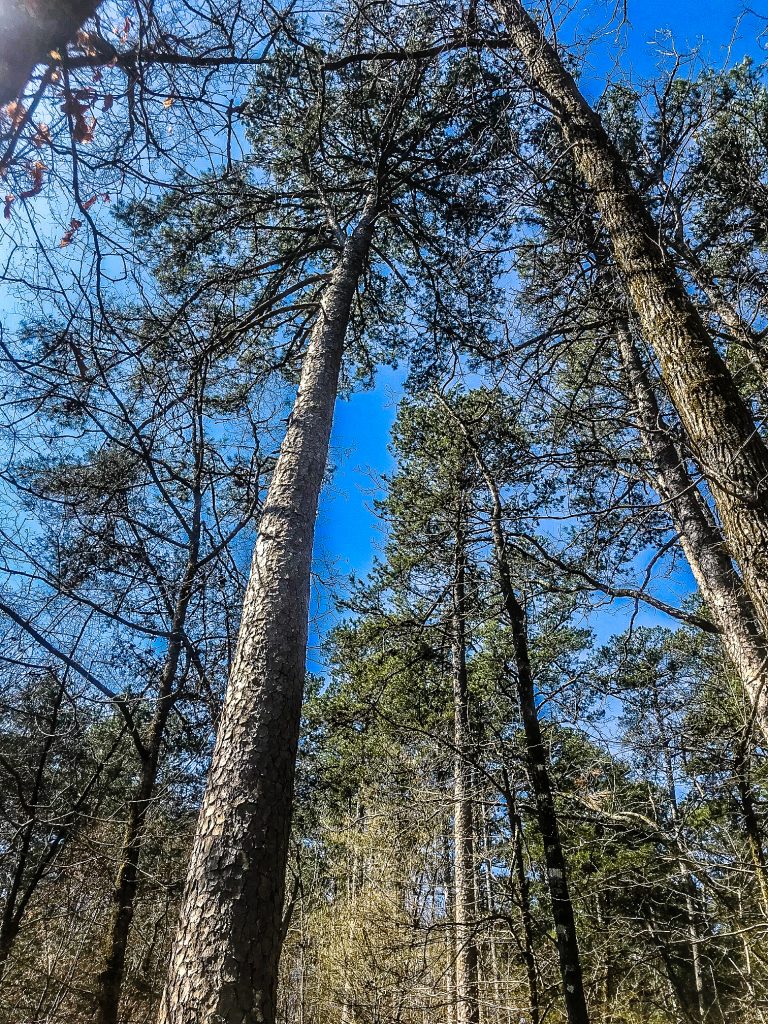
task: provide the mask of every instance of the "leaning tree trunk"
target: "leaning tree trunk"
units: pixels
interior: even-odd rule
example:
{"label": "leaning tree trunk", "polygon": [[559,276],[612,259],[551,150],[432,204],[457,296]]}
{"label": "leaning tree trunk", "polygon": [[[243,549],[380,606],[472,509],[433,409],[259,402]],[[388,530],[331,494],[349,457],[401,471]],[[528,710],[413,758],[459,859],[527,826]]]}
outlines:
{"label": "leaning tree trunk", "polygon": [[455,531],[455,558],[451,616],[452,636],[452,672],[454,715],[454,867],[455,889],[454,899],[456,943],[456,994],[457,1024],[479,1024],[479,980],[478,951],[475,933],[476,921],[476,879],[471,757],[472,751],[466,654],[466,541],[464,533],[465,495],[461,492]]}
{"label": "leaning tree trunk", "polygon": [[163,1024],[275,1024],[282,910],[306,655],[311,562],[316,514],[326,463],[346,331],[358,283],[370,247],[376,213],[373,201],[368,202],[353,233],[348,237],[325,292],[303,363],[300,384],[264,506],[243,607],[239,638],[198,823],[159,1020]]}
{"label": "leaning tree trunk", "polygon": [[93,16],[102,0],[6,0],[0,7],[0,106],[17,99],[29,79],[36,65],[50,60],[51,51],[61,50],[70,42],[87,19]]}
{"label": "leaning tree trunk", "polygon": [[755,718],[764,734],[768,735],[768,651],[752,604],[732,563],[723,539],[695,483],[691,478],[661,412],[649,378],[628,327],[620,323],[617,328],[619,351],[635,408],[640,435],[654,470],[656,489],[679,535],[682,548],[701,593],[714,621],[720,629],[722,642],[752,704]]}
{"label": "leaning tree trunk", "polygon": [[495,0],[497,10],[528,68],[534,87],[547,97],[580,173],[594,194],[595,201],[609,235],[614,255],[644,334],[656,352],[671,399],[677,409],[695,455],[710,484],[728,540],[764,630],[768,624],[768,451],[734,382],[691,299],[687,295],[671,259],[662,244],[661,233],[633,185],[617,149],[610,140],[598,115],[591,109],[553,47],[518,0]]}

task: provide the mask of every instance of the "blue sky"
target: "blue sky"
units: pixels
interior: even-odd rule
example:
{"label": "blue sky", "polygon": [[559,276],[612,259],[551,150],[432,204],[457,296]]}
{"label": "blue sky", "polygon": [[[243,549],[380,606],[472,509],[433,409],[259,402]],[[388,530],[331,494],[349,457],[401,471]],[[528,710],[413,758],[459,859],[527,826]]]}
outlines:
{"label": "blue sky", "polygon": [[[340,584],[339,577],[366,576],[383,536],[372,508],[378,478],[394,466],[387,446],[405,371],[385,368],[378,373],[375,387],[338,402],[333,433],[331,459],[336,470],[321,500],[315,549],[315,584],[311,610],[309,668],[317,672],[322,666],[318,647],[335,617],[329,597],[329,581],[334,577],[334,589]],[[590,50],[581,87],[592,99],[601,92],[609,76],[625,75],[636,81],[653,76],[668,44],[664,33],[670,33],[680,53],[699,46],[702,57],[715,67],[737,63],[747,54],[758,62],[768,57],[768,37],[757,39],[762,29],[768,29],[768,22],[748,14],[738,23],[744,4],[728,0],[628,0],[628,23],[619,34],[607,30]],[[581,36],[604,23],[606,7],[579,3],[571,21],[573,30]],[[599,632],[607,634],[626,623],[631,610],[626,604],[606,614]],[[694,587],[688,572],[681,570],[665,595],[674,601]],[[670,619],[651,611],[643,611],[638,622],[672,624]]]}

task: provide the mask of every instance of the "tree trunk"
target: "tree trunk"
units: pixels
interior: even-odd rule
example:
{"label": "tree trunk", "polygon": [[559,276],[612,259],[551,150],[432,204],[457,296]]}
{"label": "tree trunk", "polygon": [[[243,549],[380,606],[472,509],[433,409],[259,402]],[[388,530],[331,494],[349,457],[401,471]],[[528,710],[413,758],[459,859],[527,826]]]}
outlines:
{"label": "tree trunk", "polygon": [[730,545],[764,630],[768,625],[768,453],[745,404],[662,243],[659,230],[631,182],[621,158],[598,117],[589,106],[557,54],[519,0],[495,0],[511,38],[526,63],[534,85],[550,103],[578,169],[591,190],[611,240],[614,255],[643,332],[657,354],[667,388],[689,438],[694,454],[709,482]]}
{"label": "tree trunk", "polygon": [[188,610],[198,566],[201,525],[201,514],[199,469],[200,463],[198,454],[195,510],[189,545],[188,562],[179,588],[171,626],[168,647],[147,738],[139,752],[141,762],[139,784],[129,806],[121,859],[113,889],[111,914],[102,970],[99,974],[96,1001],[95,1024],[117,1024],[121,994],[125,973],[127,948],[138,888],[138,872],[146,823],[156,786],[160,755],[168,717],[175,699],[174,692]]}
{"label": "tree trunk", "polygon": [[455,885],[455,877],[452,850],[451,821],[447,821],[443,838],[443,856],[444,866],[446,938],[446,968],[445,972],[446,988],[446,1016],[447,1024],[457,1024],[456,1001],[456,950],[455,903],[454,899]]}
{"label": "tree trunk", "polygon": [[761,897],[761,901],[764,915],[768,914],[768,865],[765,854],[750,781],[749,759],[748,748],[749,734],[745,734],[737,748],[734,760],[734,773],[736,777],[741,807],[753,866]]}
{"label": "tree trunk", "polygon": [[28,81],[36,65],[50,60],[51,51],[62,50],[72,40],[85,21],[93,15],[102,0],[7,0],[0,7],[0,107],[16,99]]}
{"label": "tree trunk", "polygon": [[527,764],[531,787],[536,801],[537,820],[542,839],[564,998],[569,1024],[589,1024],[582,969],[574,916],[546,752],[537,711],[535,691],[529,654],[525,610],[515,595],[502,525],[503,508],[498,487],[465,423],[458,421],[486,483],[492,503],[491,524],[494,554],[505,611],[511,627],[516,666],[518,696],[525,738]]}
{"label": "tree trunk", "polygon": [[699,1021],[704,1022],[710,1019],[707,1007],[708,1003],[705,987],[699,946],[701,941],[699,932],[697,908],[698,896],[694,880],[686,864],[684,851],[681,842],[681,825],[674,768],[671,751],[671,742],[667,732],[664,715],[659,701],[657,679],[653,676],[651,684],[651,700],[659,738],[667,785],[667,792],[674,831],[674,844],[676,851],[676,866],[681,880],[685,902],[686,925],[690,941],[690,953],[695,1001],[695,1012]]}
{"label": "tree trunk", "polygon": [[354,231],[346,240],[326,290],[304,360],[299,388],[267,495],[244,602],[238,643],[195,838],[159,1021],[166,1024],[274,1024],[284,888],[306,654],[311,563],[317,507],[325,469],[346,331],[358,283],[370,247],[376,210],[370,199]]}
{"label": "tree trunk", "polygon": [[479,999],[478,952],[475,934],[476,918],[476,876],[471,757],[472,749],[466,655],[466,540],[464,532],[465,495],[461,492],[455,531],[455,560],[452,593],[452,674],[454,710],[454,737],[455,759],[454,779],[455,921],[457,951],[456,956],[456,986],[457,1024],[479,1024]]}
{"label": "tree trunk", "polygon": [[538,988],[538,979],[534,947],[533,915],[531,909],[530,886],[525,867],[522,828],[522,821],[517,811],[514,796],[506,767],[502,765],[502,773],[504,788],[504,795],[509,825],[513,843],[514,870],[520,894],[520,904],[524,943],[523,951],[530,1002],[530,1024],[540,1024],[541,1015]]}
{"label": "tree trunk", "polygon": [[38,822],[37,817],[46,767],[57,733],[60,710],[65,692],[65,683],[63,678],[59,684],[46,726],[46,731],[35,770],[32,788],[25,802],[33,813],[19,832],[21,838],[19,849],[6,895],[0,925],[0,978],[18,934],[26,907],[50,859],[50,855],[42,857],[30,880],[26,879],[27,870],[34,830]]}
{"label": "tree trunk", "polygon": [[768,661],[764,638],[756,620],[754,608],[734,568],[722,537],[685,465],[661,412],[646,371],[627,325],[619,324],[617,330],[620,355],[636,411],[639,431],[655,473],[656,489],[680,537],[681,546],[714,622],[719,626],[723,644],[753,706],[755,717],[764,733],[768,734]]}
{"label": "tree trunk", "polygon": [[525,735],[527,760],[531,784],[536,801],[537,819],[542,838],[564,997],[569,1024],[589,1024],[573,907],[570,896],[565,858],[562,846],[546,754],[536,707],[535,693],[528,651],[527,631],[524,612],[508,582],[503,585],[505,606],[512,629],[516,663],[518,692]]}
{"label": "tree trunk", "polygon": [[[478,820],[479,841],[482,854],[483,872],[477,875],[478,893],[482,898],[482,904],[479,908],[482,917],[487,917],[491,923],[487,938],[489,966],[494,999],[495,1019],[500,1022],[504,1003],[500,980],[500,967],[495,926],[496,902],[494,897],[492,852],[490,842],[485,803],[482,803]],[[483,985],[484,975],[482,957],[480,957],[479,983]]]}
{"label": "tree trunk", "polygon": [[355,802],[355,812],[353,820],[350,808],[348,828],[354,847],[347,859],[347,911],[349,918],[347,933],[348,944],[345,965],[344,989],[341,1013],[341,1024],[354,1024],[357,1014],[353,998],[355,993],[352,985],[353,957],[355,934],[355,924],[358,913],[358,896],[364,881],[364,871],[361,864],[360,851],[361,834],[364,827],[364,810],[358,793]]}

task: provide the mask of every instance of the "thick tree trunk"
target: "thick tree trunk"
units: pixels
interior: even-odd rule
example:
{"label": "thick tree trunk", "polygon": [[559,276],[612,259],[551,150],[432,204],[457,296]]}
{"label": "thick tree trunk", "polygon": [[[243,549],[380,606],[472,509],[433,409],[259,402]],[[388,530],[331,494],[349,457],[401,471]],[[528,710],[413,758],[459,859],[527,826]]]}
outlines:
{"label": "thick tree trunk", "polygon": [[529,70],[534,87],[547,97],[580,172],[591,189],[611,241],[614,255],[643,332],[657,354],[667,388],[689,438],[694,454],[709,482],[730,545],[764,630],[768,625],[768,453],[745,404],[663,246],[659,230],[631,182],[619,154],[594,111],[589,106],[557,54],[519,0],[496,0],[497,9]]}
{"label": "thick tree trunk", "polygon": [[452,593],[452,681],[453,685],[455,762],[454,771],[454,848],[456,956],[456,988],[457,1024],[479,1024],[479,1008],[478,951],[475,934],[476,910],[476,878],[471,757],[472,749],[466,655],[466,543],[463,523],[465,499],[463,492],[459,498],[459,506],[455,534],[455,560]]}
{"label": "thick tree trunk", "polygon": [[317,507],[325,469],[346,331],[357,286],[371,242],[376,211],[371,200],[345,245],[325,292],[303,364],[299,388],[266,499],[243,608],[239,638],[195,838],[160,1017],[161,1024],[275,1024],[281,924],[298,737],[305,670],[311,562]]}
{"label": "thick tree trunk", "polygon": [[714,622],[719,626],[724,647],[752,703],[756,721],[768,736],[768,653],[752,604],[732,563],[723,539],[688,471],[663,417],[642,360],[627,325],[620,324],[617,329],[619,351],[636,411],[639,432],[654,470],[656,489],[680,537],[681,546]]}
{"label": "thick tree trunk", "polygon": [[0,6],[0,106],[16,99],[21,93],[36,65],[50,60],[51,51],[61,50],[72,40],[85,21],[93,15],[102,0],[5,0]]}

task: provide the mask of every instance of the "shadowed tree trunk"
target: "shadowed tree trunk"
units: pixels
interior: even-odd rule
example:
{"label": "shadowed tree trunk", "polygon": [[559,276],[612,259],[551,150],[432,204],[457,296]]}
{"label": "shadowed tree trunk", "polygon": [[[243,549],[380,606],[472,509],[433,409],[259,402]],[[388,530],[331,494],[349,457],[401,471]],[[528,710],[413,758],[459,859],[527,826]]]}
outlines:
{"label": "shadowed tree trunk", "polygon": [[695,456],[709,482],[725,532],[764,630],[768,625],[768,453],[745,404],[692,301],[688,297],[661,238],[659,230],[631,182],[620,155],[609,138],[598,115],[590,107],[555,51],[519,0],[496,0],[496,7],[529,71],[534,88],[547,97],[580,173],[593,192],[595,202],[610,237],[616,263],[622,275],[643,334],[655,350],[671,398],[679,414]]}
{"label": "shadowed tree trunk", "polygon": [[511,785],[506,766],[502,766],[502,774],[506,811],[511,835],[513,839],[513,865],[520,896],[521,919],[523,928],[523,943],[522,952],[525,965],[530,1001],[530,1014],[531,1024],[540,1024],[540,1009],[538,989],[538,979],[535,955],[533,920],[531,909],[530,886],[525,866],[523,843],[522,822],[516,808],[515,795]]}
{"label": "shadowed tree trunk", "polygon": [[517,685],[525,738],[528,769],[536,804],[537,819],[542,839],[564,998],[569,1024],[589,1024],[573,907],[570,896],[565,857],[563,852],[548,763],[536,707],[535,692],[529,656],[525,613],[514,592],[504,547],[494,540],[497,562],[505,608],[512,630],[517,676]]}
{"label": "shadowed tree trunk", "polygon": [[5,0],[0,5],[0,106],[18,98],[37,64],[49,61],[51,51],[61,50],[72,40],[85,21],[93,15],[102,0]]}
{"label": "shadowed tree trunk", "polygon": [[589,1024],[581,960],[562,844],[546,752],[539,722],[535,690],[529,652],[525,610],[515,594],[502,524],[503,508],[499,488],[465,422],[452,412],[465,437],[485,482],[491,499],[491,528],[494,555],[504,609],[511,627],[515,660],[517,690],[525,740],[528,774],[536,805],[537,820],[542,839],[564,1000],[569,1024]]}
{"label": "shadowed tree trunk", "polygon": [[734,772],[737,783],[740,803],[752,861],[760,893],[764,914],[768,914],[768,864],[765,853],[750,780],[749,750],[750,732],[746,731],[736,749],[734,760]]}
{"label": "shadowed tree trunk", "polygon": [[756,720],[764,733],[768,733],[768,671],[765,642],[752,604],[732,563],[723,539],[685,464],[662,415],[650,381],[627,324],[618,324],[617,329],[619,351],[635,408],[640,435],[654,469],[656,489],[680,537],[680,543],[712,618],[720,628],[723,645],[742,682],[753,707]]}
{"label": "shadowed tree trunk", "polygon": [[456,958],[456,992],[457,1024],[479,1024],[479,1001],[478,952],[475,933],[476,922],[475,835],[474,831],[471,757],[472,752],[466,655],[466,544],[464,523],[466,496],[462,491],[458,496],[457,520],[455,528],[455,560],[452,593],[452,681],[453,685],[455,762],[454,777],[454,847]]}
{"label": "shadowed tree trunk", "polygon": [[371,244],[376,211],[373,199],[367,202],[357,226],[347,238],[325,292],[303,363],[300,383],[264,507],[243,608],[239,638],[197,828],[160,1017],[163,1024],[274,1024],[285,876],[306,654],[311,561],[317,508],[326,462],[346,331],[359,279]]}

